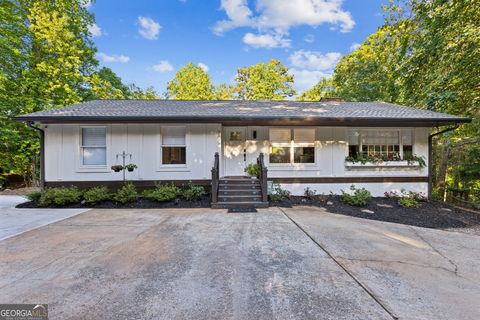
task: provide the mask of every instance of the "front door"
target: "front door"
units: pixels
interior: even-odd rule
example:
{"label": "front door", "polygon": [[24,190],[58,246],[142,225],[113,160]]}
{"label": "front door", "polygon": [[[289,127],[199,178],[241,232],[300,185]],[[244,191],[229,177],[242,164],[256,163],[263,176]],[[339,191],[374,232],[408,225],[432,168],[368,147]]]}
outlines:
{"label": "front door", "polygon": [[224,127],[224,145],[223,156],[225,163],[225,176],[245,176],[246,156],[246,127]]}

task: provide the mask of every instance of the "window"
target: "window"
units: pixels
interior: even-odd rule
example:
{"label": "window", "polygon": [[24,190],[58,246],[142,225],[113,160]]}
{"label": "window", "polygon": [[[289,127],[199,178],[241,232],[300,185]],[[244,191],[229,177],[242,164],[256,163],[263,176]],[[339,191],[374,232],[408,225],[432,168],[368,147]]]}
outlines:
{"label": "window", "polygon": [[302,164],[315,163],[315,148],[314,144],[315,138],[315,129],[289,129],[283,128],[279,129],[275,128],[276,129],[270,129],[270,141],[272,146],[269,157],[269,162],[272,164],[288,164],[297,163]]}
{"label": "window", "polygon": [[107,162],[106,159],[106,127],[82,127],[81,130],[81,146],[80,144],[81,164],[84,166],[106,166]]}
{"label": "window", "polygon": [[186,127],[162,127],[162,144],[161,149],[162,157],[162,165],[186,165]]}
{"label": "window", "polygon": [[412,156],[413,152],[413,132],[410,130],[362,130],[358,131],[350,131],[348,135],[349,149],[349,157],[358,157],[359,155],[377,157],[387,160],[397,160]]}

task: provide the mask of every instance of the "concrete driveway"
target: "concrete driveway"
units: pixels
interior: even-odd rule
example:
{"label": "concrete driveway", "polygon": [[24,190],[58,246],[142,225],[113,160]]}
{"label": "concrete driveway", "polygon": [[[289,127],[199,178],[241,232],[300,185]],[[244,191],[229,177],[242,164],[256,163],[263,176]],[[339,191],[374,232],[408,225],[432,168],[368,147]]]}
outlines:
{"label": "concrete driveway", "polygon": [[16,209],[15,206],[26,201],[27,201],[24,197],[11,195],[0,195],[0,240],[3,240],[33,229],[68,218],[83,212],[87,211],[87,209]]}
{"label": "concrete driveway", "polygon": [[479,237],[451,232],[424,229],[330,214],[317,209],[307,208],[284,209],[270,208],[254,213],[228,214],[222,210],[194,209],[158,210],[92,210],[62,221],[44,226],[0,242],[0,302],[5,303],[49,303],[50,319],[350,319],[476,319],[480,317]]}

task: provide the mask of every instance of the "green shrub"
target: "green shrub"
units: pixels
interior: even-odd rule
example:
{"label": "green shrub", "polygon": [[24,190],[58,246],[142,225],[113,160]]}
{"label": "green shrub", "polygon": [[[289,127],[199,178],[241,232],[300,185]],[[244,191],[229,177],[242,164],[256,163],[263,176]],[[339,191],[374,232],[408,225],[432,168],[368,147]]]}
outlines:
{"label": "green shrub", "polygon": [[250,165],[249,163],[245,169],[245,171],[249,176],[253,177],[257,177],[260,175],[260,171],[261,169],[259,164],[251,163]]}
{"label": "green shrub", "polygon": [[304,194],[305,198],[307,198],[309,200],[313,200],[315,198],[316,194],[316,190],[313,190],[308,187],[307,186],[304,190]]}
{"label": "green shrub", "polygon": [[114,200],[123,204],[132,202],[136,201],[137,197],[137,192],[133,184],[129,183],[126,183],[122,188],[118,189],[114,197]]}
{"label": "green shrub", "polygon": [[46,188],[42,193],[39,200],[39,206],[48,206],[53,204],[61,206],[68,204],[77,203],[80,201],[81,193],[75,186],[69,188],[65,187],[53,188]]}
{"label": "green shrub", "polygon": [[272,190],[269,195],[269,199],[272,201],[276,202],[283,201],[289,199],[291,195],[289,191],[281,188],[280,184],[276,183],[275,182],[272,186]]}
{"label": "green shrub", "polygon": [[153,200],[161,202],[174,200],[176,197],[180,192],[179,188],[173,184],[169,184],[171,185],[159,185],[155,187],[157,188],[150,190],[145,190],[143,193],[144,197]]}
{"label": "green shrub", "polygon": [[95,204],[104,201],[109,200],[111,196],[109,191],[107,187],[103,186],[97,186],[99,187],[94,187],[89,189],[84,192],[83,197],[86,203],[89,204]]}
{"label": "green shrub", "polygon": [[341,201],[354,206],[365,206],[371,198],[371,193],[367,190],[364,188],[358,189],[357,190],[353,184],[350,188],[350,190],[354,193],[352,194],[348,193],[342,190]]}
{"label": "green shrub", "polygon": [[416,197],[410,196],[404,196],[399,198],[398,203],[401,206],[407,208],[416,208],[420,207],[420,205],[419,201]]}
{"label": "green shrub", "polygon": [[198,200],[203,197],[206,193],[205,188],[202,186],[196,186],[190,183],[187,188],[183,191],[183,195],[186,200],[190,201],[194,201]]}
{"label": "green shrub", "polygon": [[34,191],[26,194],[25,196],[28,200],[38,202],[40,199],[42,195],[42,192],[38,191]]}

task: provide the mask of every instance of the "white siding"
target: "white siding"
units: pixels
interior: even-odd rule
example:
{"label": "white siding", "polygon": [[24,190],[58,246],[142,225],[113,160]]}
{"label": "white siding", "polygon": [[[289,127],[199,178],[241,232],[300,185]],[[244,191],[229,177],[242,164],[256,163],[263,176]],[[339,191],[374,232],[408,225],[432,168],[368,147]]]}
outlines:
{"label": "white siding", "polygon": [[[122,180],[122,172],[116,173],[109,168],[115,164],[122,164],[120,156],[117,161],[116,155],[124,152],[132,154],[131,162],[136,164],[139,168],[132,172],[126,172],[128,180],[169,180],[210,179],[214,156],[214,152],[220,152],[220,139],[219,134],[222,127],[218,124],[183,124],[187,129],[187,164],[185,168],[170,168],[161,165],[160,152],[160,130],[161,124],[117,124],[105,125],[107,129],[107,166],[101,169],[85,169],[80,166],[80,125],[67,124],[61,125],[51,125],[45,126],[45,153],[46,157],[45,170],[46,182],[63,181],[99,181]],[[127,156],[126,163],[130,163],[130,158]]]}

